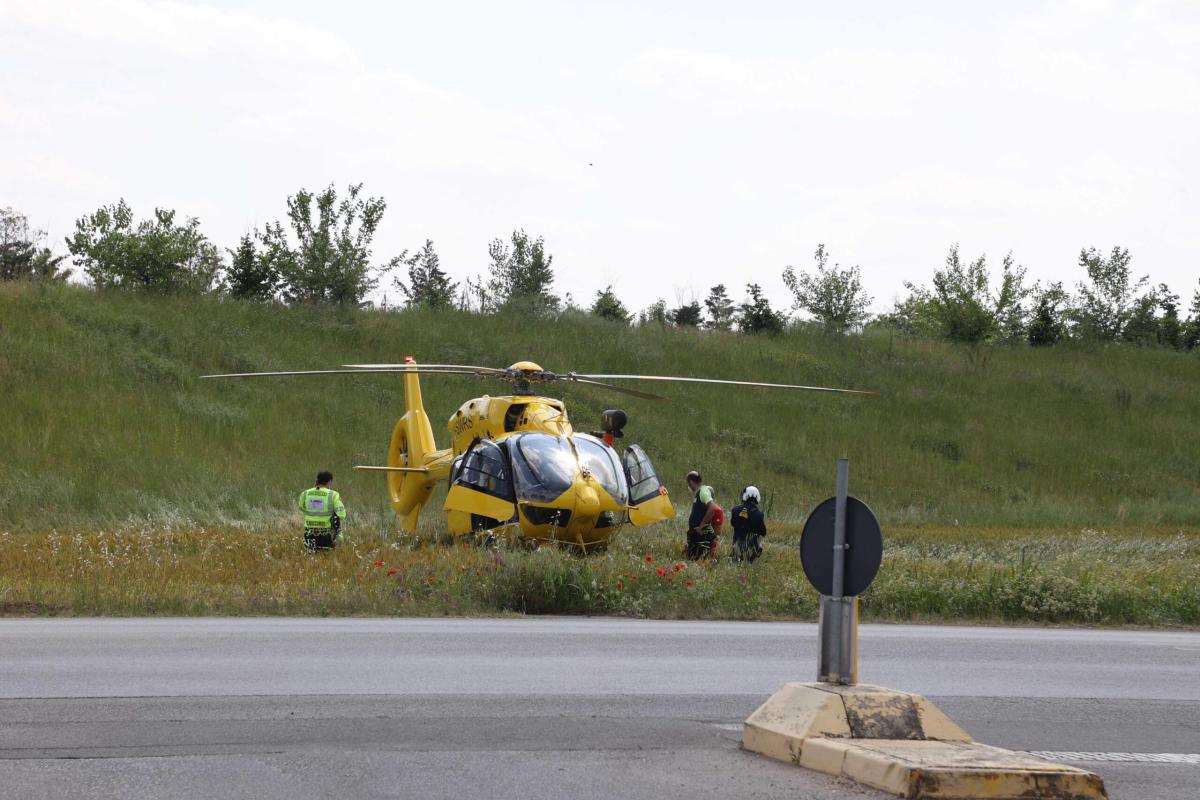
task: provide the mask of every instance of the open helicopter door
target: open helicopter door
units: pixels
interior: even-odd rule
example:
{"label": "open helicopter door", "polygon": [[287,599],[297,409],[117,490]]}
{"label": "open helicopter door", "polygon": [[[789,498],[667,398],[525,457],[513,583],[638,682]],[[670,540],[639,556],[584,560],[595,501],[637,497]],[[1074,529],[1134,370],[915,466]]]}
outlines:
{"label": "open helicopter door", "polygon": [[624,465],[629,491],[629,521],[635,525],[644,525],[673,518],[674,510],[667,493],[650,460],[642,448],[637,445],[629,445],[625,450],[623,457]]}
{"label": "open helicopter door", "polygon": [[476,440],[462,457],[460,465],[452,476],[451,485],[444,506],[446,511],[457,511],[503,523],[512,519],[516,513],[514,486],[508,456],[500,446],[493,442],[485,440]]}

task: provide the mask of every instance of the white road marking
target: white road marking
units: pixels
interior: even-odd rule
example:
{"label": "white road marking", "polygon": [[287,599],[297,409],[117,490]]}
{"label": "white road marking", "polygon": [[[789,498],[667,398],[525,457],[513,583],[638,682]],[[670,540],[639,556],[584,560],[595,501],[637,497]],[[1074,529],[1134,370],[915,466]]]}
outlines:
{"label": "white road marking", "polygon": [[1135,762],[1200,765],[1200,754],[1162,753],[1095,752],[1053,751],[1027,751],[1032,755],[1056,761],[1095,762]]}
{"label": "white road marking", "polygon": [[740,732],[743,731],[743,724],[713,724],[714,727],[721,730],[734,731]]}

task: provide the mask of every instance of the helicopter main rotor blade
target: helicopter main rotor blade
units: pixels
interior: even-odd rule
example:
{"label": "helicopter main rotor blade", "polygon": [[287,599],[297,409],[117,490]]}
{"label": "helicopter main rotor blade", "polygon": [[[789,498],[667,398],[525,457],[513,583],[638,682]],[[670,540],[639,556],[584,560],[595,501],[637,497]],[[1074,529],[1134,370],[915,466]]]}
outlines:
{"label": "helicopter main rotor blade", "polygon": [[558,377],[562,380],[569,380],[570,382],[598,386],[620,393],[644,399],[658,401],[665,401],[669,399],[662,396],[618,386],[594,380],[579,377],[563,376]]}
{"label": "helicopter main rotor blade", "polygon": [[630,380],[647,380],[671,382],[685,382],[724,385],[732,385],[789,389],[863,395],[874,395],[869,391],[811,386],[703,378],[639,375],[595,374],[568,373],[579,379]]}
{"label": "helicopter main rotor blade", "polygon": [[500,375],[507,374],[507,370],[489,367],[466,365],[429,364],[401,364],[345,364],[340,366],[366,371],[380,371],[395,370],[402,371],[411,370],[435,372],[450,372],[486,374],[495,374]]}
{"label": "helicopter main rotor blade", "polygon": [[273,377],[283,376],[349,374],[353,375],[406,373],[451,374],[479,375],[474,369],[461,369],[456,371],[447,369],[434,369],[426,370],[416,365],[410,365],[404,368],[390,369],[343,369],[287,371],[238,373],[203,375],[201,379],[218,378]]}

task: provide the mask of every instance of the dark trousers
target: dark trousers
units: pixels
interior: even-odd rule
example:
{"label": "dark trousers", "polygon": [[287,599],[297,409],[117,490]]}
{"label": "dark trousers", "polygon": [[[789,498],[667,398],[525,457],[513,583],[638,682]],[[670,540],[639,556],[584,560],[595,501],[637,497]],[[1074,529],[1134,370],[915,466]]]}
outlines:
{"label": "dark trousers", "polygon": [[697,529],[689,529],[687,536],[686,557],[693,559],[705,559],[714,553],[717,545],[717,535],[711,525],[704,525]]}
{"label": "dark trousers", "polygon": [[336,514],[331,517],[331,527],[322,529],[318,528],[309,528],[305,530],[304,537],[305,548],[310,551],[323,550],[332,550],[336,545],[336,537],[340,530],[340,519]]}
{"label": "dark trousers", "polygon": [[739,534],[735,532],[733,539],[732,556],[736,561],[753,561],[761,555],[762,551],[759,534],[753,533]]}

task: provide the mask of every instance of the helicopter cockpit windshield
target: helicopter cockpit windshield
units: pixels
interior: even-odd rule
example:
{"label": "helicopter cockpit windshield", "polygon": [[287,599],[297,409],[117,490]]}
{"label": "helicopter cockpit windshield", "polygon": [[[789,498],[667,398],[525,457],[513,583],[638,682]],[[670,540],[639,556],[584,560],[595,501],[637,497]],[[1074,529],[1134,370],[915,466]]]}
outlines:
{"label": "helicopter cockpit windshield", "polygon": [[537,503],[552,503],[572,486],[580,468],[586,470],[617,503],[623,506],[628,502],[628,489],[624,474],[616,455],[597,438],[584,434],[574,434],[570,439],[539,433],[518,434],[509,440],[509,453],[512,460],[517,496],[521,500]]}
{"label": "helicopter cockpit windshield", "polygon": [[600,484],[615,502],[623,506],[628,503],[628,490],[624,473],[613,450],[604,445],[598,438],[584,434],[576,434],[571,437],[578,454],[581,467],[587,470]]}
{"label": "helicopter cockpit windshield", "polygon": [[537,503],[548,503],[554,501],[571,487],[575,479],[578,467],[576,457],[568,441],[563,438],[540,433],[518,434],[509,440],[509,450],[515,474],[517,495],[520,499]]}

